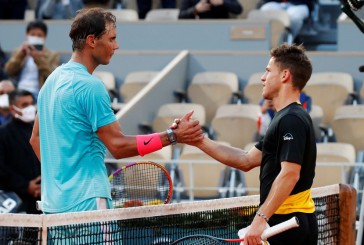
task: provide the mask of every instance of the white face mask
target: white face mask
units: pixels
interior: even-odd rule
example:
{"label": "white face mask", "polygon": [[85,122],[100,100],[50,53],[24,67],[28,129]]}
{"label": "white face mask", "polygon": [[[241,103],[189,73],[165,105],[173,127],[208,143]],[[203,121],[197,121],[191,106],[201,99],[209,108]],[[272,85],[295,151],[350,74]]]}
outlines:
{"label": "white face mask", "polygon": [[22,109],[18,108],[15,106],[13,106],[15,110],[16,111],[22,113],[22,115],[18,114],[15,114],[15,117],[23,121],[24,122],[29,123],[34,121],[36,116],[36,107],[34,105],[30,105]]}
{"label": "white face mask", "polygon": [[9,108],[9,99],[8,94],[3,94],[1,95],[0,96],[0,108],[6,109]]}

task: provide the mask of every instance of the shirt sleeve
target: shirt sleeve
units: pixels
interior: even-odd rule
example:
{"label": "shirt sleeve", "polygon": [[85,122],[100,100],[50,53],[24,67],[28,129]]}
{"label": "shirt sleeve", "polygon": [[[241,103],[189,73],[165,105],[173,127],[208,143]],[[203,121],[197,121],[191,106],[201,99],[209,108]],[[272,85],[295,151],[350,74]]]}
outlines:
{"label": "shirt sleeve", "polygon": [[286,161],[301,164],[303,163],[305,149],[307,138],[307,127],[301,119],[296,116],[292,115],[285,115],[281,120],[279,127],[279,145],[282,147],[279,147],[280,151],[278,156],[281,162]]}
{"label": "shirt sleeve", "polygon": [[111,106],[110,98],[108,94],[104,84],[100,81],[92,81],[88,87],[87,91],[84,96],[82,100],[83,100],[83,106],[89,121],[91,124],[92,130],[95,132],[101,127],[116,121],[116,118],[112,109]]}
{"label": "shirt sleeve", "polygon": [[263,139],[262,139],[258,141],[256,145],[255,143],[255,147],[259,150],[262,151],[263,147]]}

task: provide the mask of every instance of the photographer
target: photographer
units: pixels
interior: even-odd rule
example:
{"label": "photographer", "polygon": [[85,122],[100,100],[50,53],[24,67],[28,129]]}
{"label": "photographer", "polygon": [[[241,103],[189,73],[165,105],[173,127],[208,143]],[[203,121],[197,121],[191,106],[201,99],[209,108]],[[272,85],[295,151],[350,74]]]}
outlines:
{"label": "photographer", "polygon": [[26,30],[26,40],[12,55],[6,64],[4,69],[8,76],[14,80],[18,89],[24,89],[33,93],[34,97],[37,98],[40,89],[48,76],[60,63],[60,56],[57,52],[51,51],[44,46],[47,35],[47,27],[45,23],[41,21],[33,21],[28,24]]}

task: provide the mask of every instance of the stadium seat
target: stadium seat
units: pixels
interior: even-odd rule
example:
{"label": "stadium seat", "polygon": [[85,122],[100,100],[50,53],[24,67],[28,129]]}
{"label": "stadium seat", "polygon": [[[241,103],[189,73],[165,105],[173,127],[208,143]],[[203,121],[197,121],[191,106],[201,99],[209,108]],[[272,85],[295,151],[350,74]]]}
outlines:
{"label": "stadium seat", "polygon": [[[191,163],[184,162],[177,165],[183,181],[183,186],[185,190],[185,195],[189,196],[191,195],[190,188],[194,187],[193,194],[194,198],[210,198],[227,197],[230,191],[234,192],[234,196],[245,194],[244,182],[242,182],[243,176],[238,174],[233,181],[235,182],[232,190],[230,189],[231,175],[231,168],[230,168],[223,164],[218,162],[199,149],[193,146],[187,145],[182,150],[179,160],[187,161],[191,161]],[[198,163],[198,161],[214,161],[216,164],[204,163],[202,162]],[[228,143],[220,142],[220,143],[228,145]]]}
{"label": "stadium seat", "polygon": [[[332,126],[338,142],[340,142],[352,144],[355,148],[356,152],[361,154],[364,150],[364,105],[343,105],[336,110]],[[356,161],[362,161],[364,157],[358,156]]]}
{"label": "stadium seat", "polygon": [[293,36],[290,29],[290,19],[287,12],[283,10],[278,10],[264,11],[257,9],[252,9],[254,10],[250,10],[247,16],[247,19],[267,19],[272,21],[272,29],[271,47],[273,48],[284,42],[290,44],[293,42]]}
{"label": "stadium seat", "polygon": [[313,73],[305,88],[305,92],[312,97],[312,103],[318,105],[322,108],[324,112],[323,119],[323,124],[330,128],[334,118],[335,110],[342,105],[344,105],[349,97],[350,94],[353,93],[353,89],[354,83],[351,74],[342,72],[319,72]]}
{"label": "stadium seat", "polygon": [[36,18],[35,10],[33,9],[26,9],[25,12],[24,17],[24,21],[29,22],[34,21]]}
{"label": "stadium seat", "polygon": [[108,91],[109,90],[115,90],[115,77],[113,73],[112,72],[104,71],[95,71],[94,70],[93,75],[101,79],[104,83]]}
{"label": "stadium seat", "polygon": [[117,92],[116,87],[116,83],[114,74],[112,72],[104,71],[94,71],[93,75],[101,79],[105,85],[106,88],[109,93],[110,98],[112,103],[112,107],[115,112],[119,111],[124,105],[122,104],[124,103],[119,103],[119,95]]}
{"label": "stadium seat", "polygon": [[313,187],[318,187],[341,183],[348,183],[351,167],[349,166],[343,167],[339,166],[325,165],[321,163],[338,163],[342,164],[355,162],[356,154],[354,146],[347,143],[331,142],[328,143],[317,143],[317,153],[315,175]]}
{"label": "stadium seat", "polygon": [[364,103],[364,86],[363,84],[360,90],[360,98],[362,103]]}
{"label": "stadium seat", "polygon": [[160,72],[156,71],[136,71],[128,74],[125,78],[124,82],[120,87],[120,94],[122,97],[124,102],[127,103],[148,83]]}
{"label": "stadium seat", "polygon": [[243,88],[244,99],[245,97],[247,103],[252,104],[256,104],[258,105],[262,98],[262,87],[263,89],[261,78],[263,74],[263,72],[252,73],[244,89]]}
{"label": "stadium seat", "polygon": [[236,74],[231,72],[225,72],[209,71],[207,72],[202,72],[195,74],[191,82],[188,87],[187,91],[188,97],[192,103],[200,104],[204,106],[206,111],[206,124],[209,125],[216,112],[217,108],[222,105],[230,103],[232,99],[234,94],[238,92],[239,83],[238,78]]}
{"label": "stadium seat", "polygon": [[173,119],[180,118],[187,113],[193,110],[194,112],[192,118],[198,120],[201,126],[205,124],[205,110],[203,106],[199,104],[189,103],[169,103],[161,106],[158,111],[152,125],[153,131],[158,132],[164,131],[172,125]]}
{"label": "stadium seat", "polygon": [[[180,118],[187,113],[193,110],[194,112],[192,118],[198,120],[201,126],[205,125],[205,118],[206,116],[205,109],[202,105],[198,104],[190,103],[169,103],[161,106],[158,111],[156,116],[153,121],[150,131],[153,132],[160,132],[164,131],[171,126],[175,118]],[[173,146],[172,154],[172,158],[176,158],[180,153],[182,149],[186,145],[177,143],[177,144]],[[149,125],[142,125],[145,127],[149,127]]]}
{"label": "stadium seat", "polygon": [[139,19],[137,11],[133,9],[127,9],[123,8],[125,9],[109,9],[108,11],[115,15],[117,21],[138,21]]}
{"label": "stadium seat", "polygon": [[160,9],[153,9],[148,12],[145,18],[145,21],[176,21],[178,20],[179,12],[180,10],[176,8],[175,9],[171,9],[164,8]]}
{"label": "stadium seat", "polygon": [[255,141],[257,136],[257,124],[258,116],[260,112],[260,105],[244,104],[229,104],[227,105],[223,105],[219,107],[214,118],[212,120],[211,125],[216,135],[216,139],[220,141],[224,141],[229,143],[235,147],[242,148],[249,143]]}
{"label": "stadium seat", "polygon": [[257,5],[258,4],[260,0],[239,0],[240,4],[243,6],[244,10],[243,12],[237,17],[243,19],[247,18],[247,15],[251,10],[256,9]]}
{"label": "stadium seat", "polygon": [[[260,190],[259,189],[260,185],[260,181],[259,177],[260,173],[260,167],[257,167],[247,172],[244,172],[245,181],[248,195],[254,195],[259,194]],[[252,143],[248,143],[244,148],[244,150],[248,151],[255,146],[257,142],[250,142]]]}
{"label": "stadium seat", "polygon": [[320,106],[314,104],[312,105],[311,106],[311,110],[309,114],[310,114],[312,120],[315,133],[315,138],[320,141],[322,133],[321,128],[323,117],[324,112]]}

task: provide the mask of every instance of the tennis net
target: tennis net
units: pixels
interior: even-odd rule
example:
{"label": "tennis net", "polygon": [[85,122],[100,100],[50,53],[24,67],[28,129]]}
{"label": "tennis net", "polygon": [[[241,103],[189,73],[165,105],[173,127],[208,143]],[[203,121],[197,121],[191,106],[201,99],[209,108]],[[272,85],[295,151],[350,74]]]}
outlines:
{"label": "tennis net", "polygon": [[[259,195],[199,201],[153,206],[146,206],[73,213],[40,215],[18,214],[0,214],[0,244],[100,244],[112,244],[135,245],[151,244],[158,245],[167,244],[181,237],[198,233],[227,238],[238,238],[237,232],[250,224],[258,207]],[[319,244],[355,244],[355,216],[356,194],[355,189],[348,185],[339,184],[312,189],[312,194],[316,207],[316,213],[319,224]]]}

